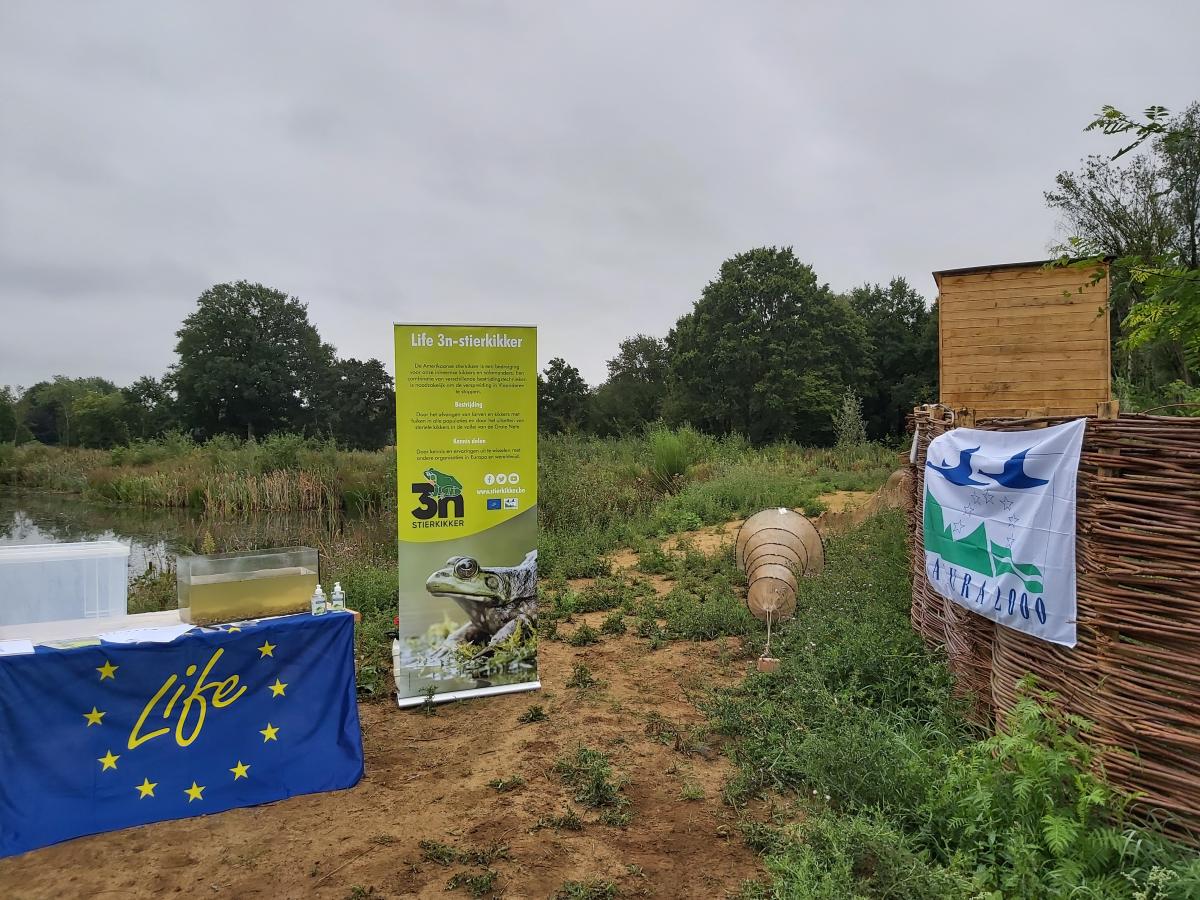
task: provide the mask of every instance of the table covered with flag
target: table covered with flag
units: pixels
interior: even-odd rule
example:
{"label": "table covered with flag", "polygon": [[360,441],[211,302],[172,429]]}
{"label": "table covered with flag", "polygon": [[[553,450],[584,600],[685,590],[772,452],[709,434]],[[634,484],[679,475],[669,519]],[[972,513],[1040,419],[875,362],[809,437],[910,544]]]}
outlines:
{"label": "table covered with flag", "polygon": [[363,773],[363,755],[355,692],[352,614],[337,613],[316,617],[305,614],[190,630],[169,643],[100,644],[64,649],[38,647],[33,654],[0,657],[0,856],[15,854],[77,836],[163,820],[194,816],[355,785]]}

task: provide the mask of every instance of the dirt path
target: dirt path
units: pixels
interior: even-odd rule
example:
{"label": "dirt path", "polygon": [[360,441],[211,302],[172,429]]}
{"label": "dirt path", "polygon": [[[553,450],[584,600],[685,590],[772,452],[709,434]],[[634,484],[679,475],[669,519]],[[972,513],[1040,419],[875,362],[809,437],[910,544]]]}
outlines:
{"label": "dirt path", "polygon": [[[190,897],[318,897],[339,898],[468,896],[466,889],[448,890],[447,883],[456,873],[481,874],[484,867],[460,864],[445,866],[423,859],[420,840],[441,841],[461,850],[508,846],[508,858],[493,861],[495,896],[547,898],[570,879],[615,881],[624,896],[721,898],[760,873],[757,855],[747,848],[719,791],[732,766],[711,744],[680,753],[668,738],[646,732],[652,712],[684,730],[705,720],[691,699],[710,686],[738,679],[747,667],[722,642],[672,643],[652,653],[636,638],[623,635],[580,650],[561,642],[542,642],[543,691],[441,706],[432,718],[383,704],[362,705],[367,775],[354,790],[302,797],[264,806],[84,838],[0,862],[0,894],[6,898],[140,898],[175,894]],[[555,759],[582,744],[611,753],[616,773],[628,777],[633,817],[627,828],[598,824],[594,811],[572,801],[572,792],[552,770]],[[569,802],[586,820],[581,832],[535,827],[541,818],[562,814]],[[584,662],[603,683],[585,693],[564,686],[576,662]],[[533,703],[543,705],[550,718],[538,724],[519,724],[518,717]],[[501,793],[487,783],[520,774],[525,785]],[[681,800],[684,782],[701,788],[703,800]],[[604,614],[580,617],[596,627]]]}
{"label": "dirt path", "polygon": [[[0,898],[31,898],[263,897],[390,898],[468,896],[467,889],[446,887],[455,874],[483,875],[486,866],[430,861],[419,843],[433,840],[463,851],[508,850],[487,865],[497,874],[490,896],[549,898],[568,880],[614,882],[623,896],[719,898],[737,892],[744,880],[761,876],[760,858],[743,843],[732,811],[721,802],[721,788],[733,769],[711,738],[697,737],[706,719],[696,705],[707,689],[739,680],[750,667],[732,642],[673,642],[653,652],[642,639],[622,635],[579,650],[561,641],[542,642],[539,651],[543,690],[441,706],[432,718],[379,703],[361,706],[367,775],[354,789],[80,839],[0,862]],[[625,827],[601,824],[552,770],[556,759],[582,745],[608,752],[632,802],[633,820]],[[895,476],[877,495],[842,492],[824,497],[828,511],[817,523],[841,531],[901,496]],[[735,540],[741,520],[672,537],[661,546],[676,553],[682,544],[708,554]],[[537,826],[541,820],[561,815],[570,804],[586,822],[580,832]],[[583,662],[602,683],[584,692],[565,686],[575,664]],[[632,551],[620,551],[610,558],[615,571],[631,570],[638,561]],[[544,707],[550,718],[535,725],[517,720],[533,703]],[[525,783],[509,791],[500,792],[488,783],[518,775]],[[669,578],[649,577],[660,594],[671,588]],[[605,613],[576,617],[597,628]],[[676,743],[672,729],[687,737]]]}

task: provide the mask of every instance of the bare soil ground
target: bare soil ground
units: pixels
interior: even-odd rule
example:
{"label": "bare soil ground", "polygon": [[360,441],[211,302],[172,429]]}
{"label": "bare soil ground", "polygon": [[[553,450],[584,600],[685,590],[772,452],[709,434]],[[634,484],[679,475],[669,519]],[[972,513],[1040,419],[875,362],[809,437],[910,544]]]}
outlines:
{"label": "bare soil ground", "polygon": [[[624,896],[721,898],[760,873],[757,855],[743,843],[731,810],[721,802],[721,788],[732,766],[708,738],[677,750],[669,735],[646,733],[653,712],[684,732],[705,720],[695,702],[710,687],[738,679],[748,666],[730,642],[672,643],[650,653],[644,641],[624,635],[579,650],[561,642],[544,642],[540,650],[543,690],[439,706],[434,717],[380,703],[361,705],[367,775],[357,787],[344,792],[305,796],[263,806],[83,838],[0,862],[0,895],[7,898],[284,897],[367,898],[469,896],[446,885],[458,873],[483,874],[483,865],[441,865],[423,858],[420,840],[439,841],[465,851],[507,846],[507,858],[494,861],[494,896],[550,898],[568,879],[616,882]],[[626,777],[633,818],[627,827],[600,825],[594,811],[572,800],[573,793],[553,770],[554,760],[582,744],[611,754],[616,775]],[[541,819],[561,815],[570,804],[586,822],[580,832],[536,826]],[[602,684],[584,692],[564,686],[576,661],[585,663]],[[550,718],[542,723],[522,724],[517,719],[532,704],[542,704]],[[526,783],[503,793],[488,783],[520,774]],[[703,791],[703,799],[680,799],[685,783]],[[576,617],[598,627],[603,614]]]}
{"label": "bare soil ground", "polygon": [[[443,705],[431,716],[381,703],[361,704],[367,775],[354,789],[78,839],[0,862],[0,898],[146,898],[163,896],[305,898],[415,898],[469,895],[467,889],[447,885],[457,875],[497,874],[489,897],[552,898],[566,881],[614,882],[623,896],[717,898],[737,893],[744,881],[763,875],[759,857],[743,843],[734,813],[720,798],[733,766],[704,730],[705,716],[697,705],[712,688],[737,682],[752,666],[734,641],[673,642],[651,652],[644,641],[625,634],[579,649],[557,640],[539,647],[542,690]],[[625,827],[602,824],[553,770],[555,760],[582,745],[608,753],[632,803],[632,820]],[[686,544],[707,555],[736,540],[740,520],[671,537],[662,544],[669,553]],[[865,517],[874,502],[870,493],[841,492],[823,497],[833,531]],[[432,862],[420,842],[437,841],[463,852],[506,850],[487,864]],[[584,663],[601,683],[584,691],[565,686],[576,663]],[[585,823],[579,832],[543,824],[571,806]],[[634,569],[637,554],[623,550],[609,558],[615,571]],[[533,704],[544,706],[548,720],[524,725],[518,719]],[[518,775],[525,783],[503,792],[488,783]],[[656,591],[669,592],[671,580],[650,575]],[[575,617],[597,628],[606,613]]]}

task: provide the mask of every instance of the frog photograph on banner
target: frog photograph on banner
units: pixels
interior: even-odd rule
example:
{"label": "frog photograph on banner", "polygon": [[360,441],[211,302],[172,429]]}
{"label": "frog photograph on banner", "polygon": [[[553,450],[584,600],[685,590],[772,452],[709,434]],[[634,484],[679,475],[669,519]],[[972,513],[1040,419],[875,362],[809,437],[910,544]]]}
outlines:
{"label": "frog photograph on banner", "polygon": [[536,329],[531,326],[399,324],[395,325],[399,590],[397,636],[392,645],[397,697],[400,707],[539,687],[537,668],[537,376]]}

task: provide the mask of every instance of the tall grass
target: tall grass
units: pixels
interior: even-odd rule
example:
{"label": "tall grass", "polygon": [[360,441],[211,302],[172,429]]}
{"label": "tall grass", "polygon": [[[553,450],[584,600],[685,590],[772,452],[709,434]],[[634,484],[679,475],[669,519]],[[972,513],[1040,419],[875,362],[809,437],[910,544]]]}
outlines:
{"label": "tall grass", "polygon": [[693,466],[715,455],[719,444],[712,438],[701,434],[688,426],[676,430],[658,426],[647,433],[648,457],[646,471],[653,486],[661,493],[671,493]]}
{"label": "tall grass", "polygon": [[78,493],[85,489],[89,472],[105,464],[109,453],[100,450],[62,449],[33,442],[19,445],[0,444],[0,485],[10,485],[51,492]]}
{"label": "tall grass", "polygon": [[711,525],[777,505],[800,507],[813,514],[821,513],[820,494],[835,490],[870,490],[879,486],[899,463],[894,451],[872,444],[846,448],[807,448],[786,442],[755,450],[738,436],[716,438],[685,429],[674,432],[656,428],[643,437],[603,438],[544,436],[539,445],[539,509],[542,534],[539,567],[548,576],[582,577],[604,573],[603,555],[618,546],[665,534]]}
{"label": "tall grass", "polygon": [[[562,546],[565,568],[594,569],[596,555],[639,537],[709,524],[770,505],[801,506],[818,513],[816,499],[821,492],[836,489],[874,489],[898,463],[891,452],[875,445],[816,450],[786,443],[753,450],[740,436],[712,437],[692,430],[657,427],[642,436],[608,439],[573,436],[543,436],[539,443],[540,522],[552,546]],[[221,515],[282,511],[351,509],[382,512],[395,509],[396,479],[394,450],[375,452],[343,452],[330,443],[291,435],[273,435],[259,442],[220,436],[201,446],[184,435],[170,434],[157,441],[141,441],[110,451],[63,449],[33,444],[0,447],[0,482],[34,489],[75,492],[106,503],[151,508],[194,508]],[[581,549],[586,546],[595,549],[589,560]]]}
{"label": "tall grass", "polygon": [[273,435],[259,442],[220,437],[200,446],[185,436],[173,434],[156,441],[141,441],[109,451],[52,448],[36,444],[0,448],[0,482],[34,489],[76,492],[101,502],[150,508],[191,508],[222,516],[277,511],[394,510],[395,496],[395,452],[342,452],[331,443],[292,435]]}
{"label": "tall grass", "polygon": [[831,540],[824,574],[801,582],[796,618],[781,629],[772,647],[784,663],[776,675],[754,675],[736,689],[720,694],[710,709],[719,730],[730,736],[740,774],[726,792],[735,805],[766,789],[793,799],[793,811],[773,826],[749,826],[748,837],[765,855],[772,879],[747,889],[748,897],[1080,898],[1180,898],[1200,896],[1200,859],[1129,819],[1124,798],[1105,782],[1094,749],[1082,738],[1087,723],[1061,715],[1031,683],[1000,736],[988,736],[968,727],[952,694],[950,677],[942,661],[926,651],[907,623],[910,598],[903,520],[889,512],[849,535]]}

